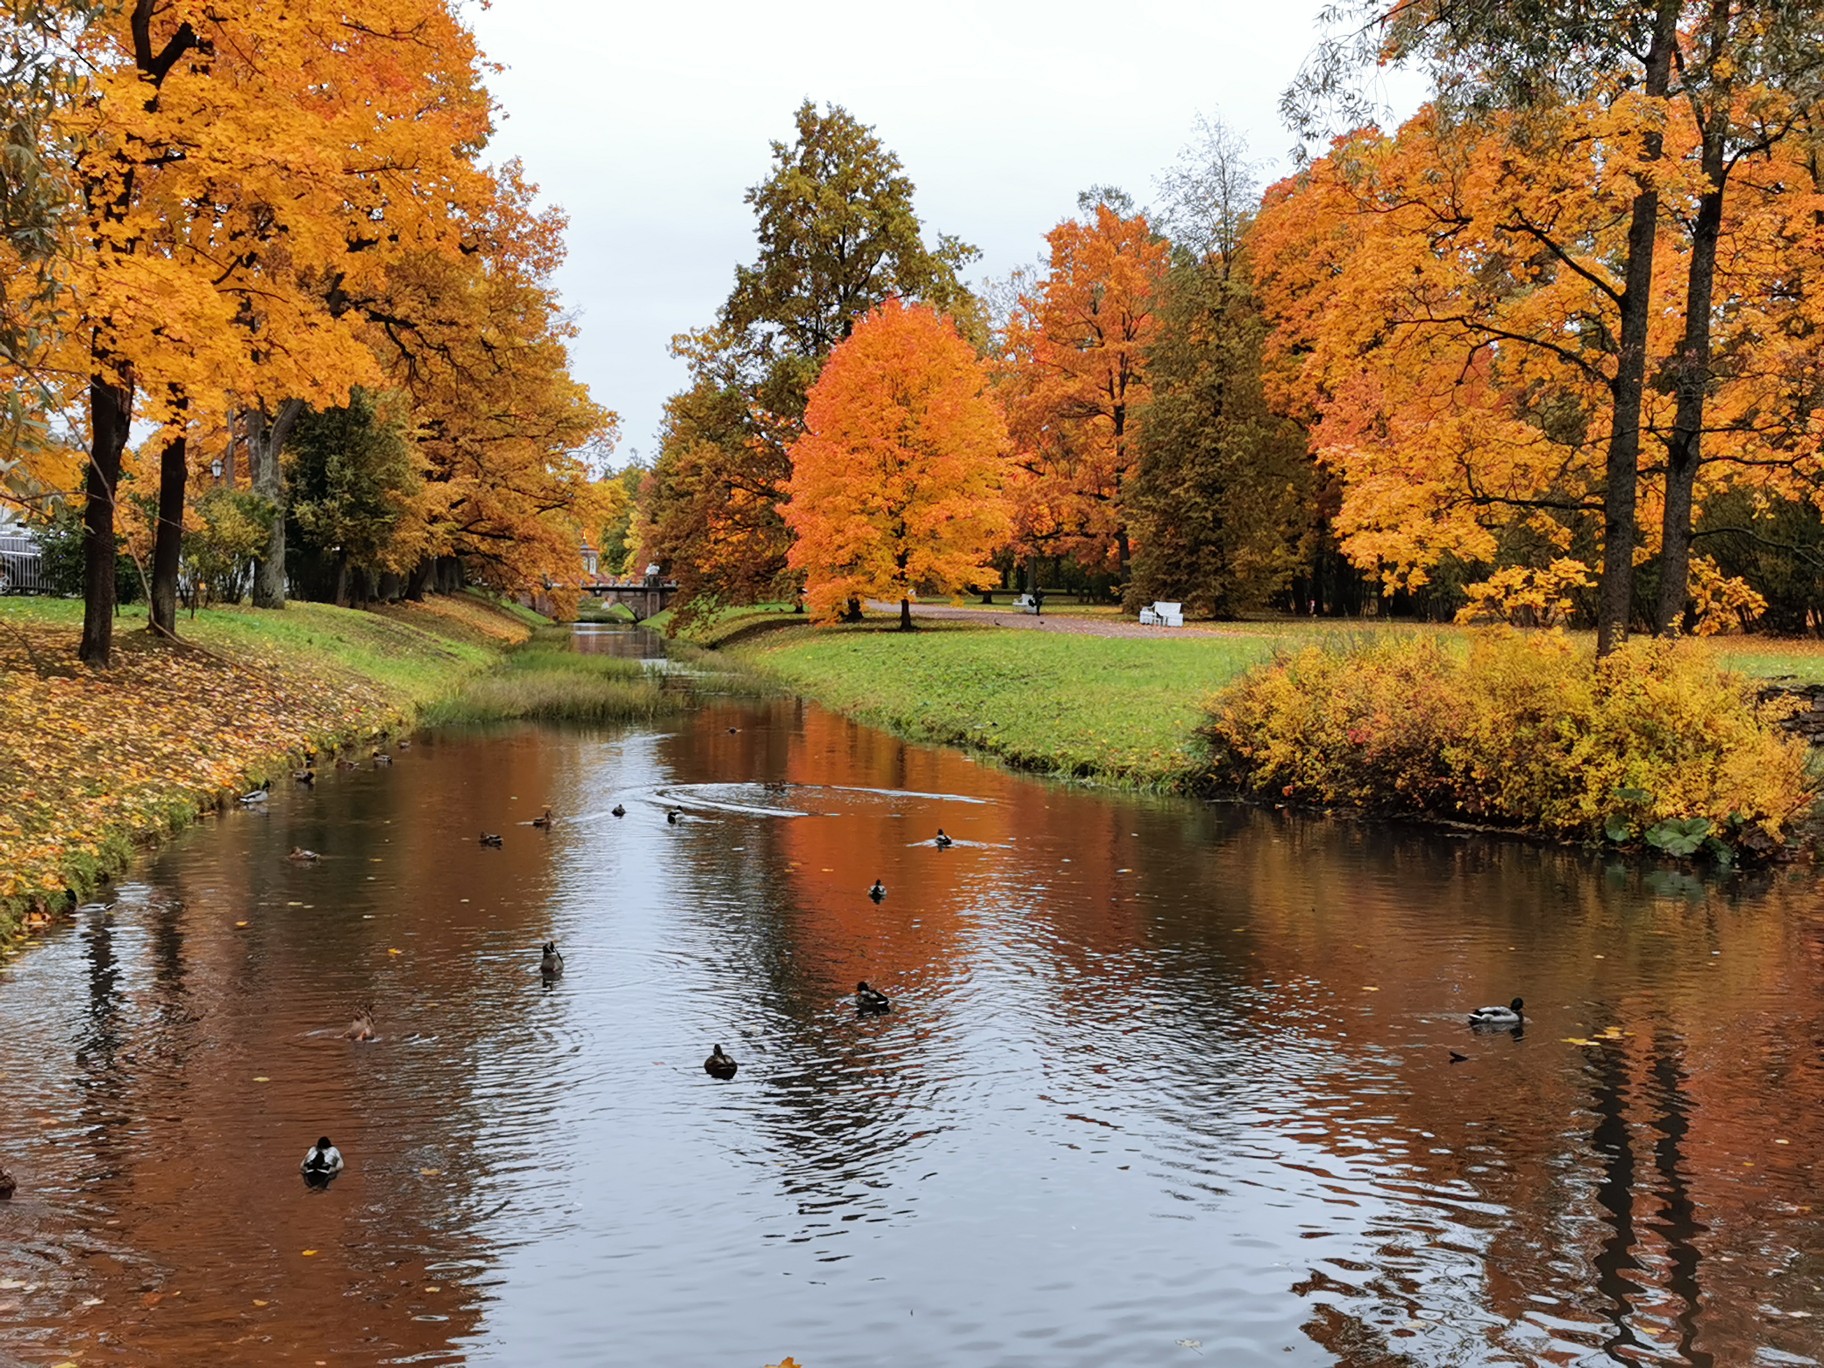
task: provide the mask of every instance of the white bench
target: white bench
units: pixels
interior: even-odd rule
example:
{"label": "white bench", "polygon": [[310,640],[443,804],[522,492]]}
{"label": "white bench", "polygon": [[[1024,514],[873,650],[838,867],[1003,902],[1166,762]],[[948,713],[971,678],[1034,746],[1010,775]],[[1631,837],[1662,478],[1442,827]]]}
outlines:
{"label": "white bench", "polygon": [[1020,611],[1037,614],[1039,610],[1037,601],[1031,593],[1019,595],[1014,602],[1014,606]]}
{"label": "white bench", "polygon": [[1156,601],[1148,607],[1141,609],[1138,620],[1144,625],[1157,625],[1181,628],[1184,624],[1181,602]]}

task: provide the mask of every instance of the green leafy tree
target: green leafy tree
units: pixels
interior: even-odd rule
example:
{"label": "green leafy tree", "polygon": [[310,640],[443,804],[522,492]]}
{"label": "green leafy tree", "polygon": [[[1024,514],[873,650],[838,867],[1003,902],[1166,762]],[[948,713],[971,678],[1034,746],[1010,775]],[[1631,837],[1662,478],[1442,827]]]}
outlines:
{"label": "green leafy tree", "polygon": [[1147,358],[1153,396],[1140,424],[1142,452],[1126,499],[1135,548],[1126,600],[1130,611],[1157,599],[1184,601],[1199,615],[1223,616],[1263,604],[1286,585],[1300,563],[1300,541],[1309,523],[1315,473],[1298,425],[1270,411],[1262,388],[1260,366],[1266,327],[1242,274],[1231,271],[1225,258],[1181,259],[1165,280],[1158,337]]}
{"label": "green leafy tree", "polygon": [[347,605],[353,579],[366,597],[368,585],[378,572],[406,570],[418,560],[419,548],[413,534],[418,504],[424,493],[425,462],[410,439],[402,400],[355,389],[346,407],[301,413],[285,448],[287,482],[291,492],[289,514],[297,530],[295,577],[320,596]]}

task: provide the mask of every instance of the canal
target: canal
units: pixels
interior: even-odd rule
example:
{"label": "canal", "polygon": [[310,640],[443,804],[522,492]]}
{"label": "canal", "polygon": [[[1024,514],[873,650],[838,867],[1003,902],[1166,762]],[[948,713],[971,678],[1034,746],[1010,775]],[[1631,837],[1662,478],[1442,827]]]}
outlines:
{"label": "canal", "polygon": [[[614,730],[521,727],[423,734],[388,765],[338,773],[194,827],[0,973],[0,1159],[22,1186],[0,1209],[0,1360],[31,1364],[521,1364],[836,1365],[1806,1364],[1824,1357],[1824,913],[1810,869],[1718,878],[1515,842],[1069,789],[889,737],[794,700],[711,698],[684,719]],[[306,1187],[297,1165],[319,1134],[333,1138],[349,1166],[325,1191]],[[1464,1014],[1520,995],[1524,1029],[1476,1035]],[[856,1013],[861,978],[893,997],[888,1014]],[[728,1083],[702,1067],[717,1043],[740,1064]],[[594,646],[651,654],[638,636],[595,633]],[[556,940],[567,972],[540,980],[543,941]],[[342,1038],[367,1005],[379,1039]]]}

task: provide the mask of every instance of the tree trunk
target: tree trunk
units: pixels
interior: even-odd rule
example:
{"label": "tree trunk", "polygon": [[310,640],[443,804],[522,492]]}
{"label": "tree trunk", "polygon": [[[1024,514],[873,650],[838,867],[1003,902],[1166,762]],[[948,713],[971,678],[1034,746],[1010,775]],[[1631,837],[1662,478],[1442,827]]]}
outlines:
{"label": "tree trunk", "polygon": [[346,552],[339,552],[337,556],[333,594],[334,606],[343,607],[349,606],[348,588],[349,576],[349,566]]}
{"label": "tree trunk", "polygon": [[[1627,242],[1628,252],[1620,304],[1620,330],[1616,374],[1612,384],[1612,424],[1605,464],[1603,562],[1598,604],[1597,655],[1609,654],[1626,638],[1631,614],[1641,416],[1651,308],[1650,290],[1660,198],[1658,186],[1649,179],[1633,199]],[[1669,89],[1680,8],[1679,0],[1659,0],[1652,43],[1645,62],[1644,93],[1651,99],[1663,99]],[[1644,157],[1651,175],[1663,152],[1663,134],[1650,131],[1643,140]]]}
{"label": "tree trunk", "polygon": [[903,597],[900,601],[900,617],[899,630],[909,632],[914,630],[914,626],[908,598]]}
{"label": "tree trunk", "polygon": [[158,508],[151,575],[149,616],[153,635],[176,639],[177,585],[180,560],[187,474],[187,438],[181,431],[165,443],[161,454]]}
{"label": "tree trunk", "polygon": [[437,563],[432,559],[425,559],[413,570],[404,596],[412,602],[421,602],[431,581]]}
{"label": "tree trunk", "polygon": [[250,476],[253,490],[268,499],[275,512],[266,552],[257,561],[251,602],[256,608],[283,609],[286,600],[285,559],[285,503],[280,458],[284,442],[304,406],[300,399],[283,400],[276,415],[268,415],[262,406],[249,410],[247,415]]}
{"label": "tree trunk", "polygon": [[85,489],[84,530],[84,625],[78,656],[84,663],[106,669],[111,663],[112,626],[116,599],[116,572],[115,503],[122,453],[130,428],[132,395],[130,384],[113,384],[96,375],[90,382],[91,442]]}
{"label": "tree trunk", "polygon": [[1660,634],[1674,635],[1682,628],[1689,597],[1689,567],[1695,478],[1701,464],[1701,440],[1712,350],[1711,319],[1717,253],[1722,223],[1727,167],[1724,136],[1728,125],[1726,105],[1705,129],[1701,165],[1711,188],[1701,199],[1692,232],[1684,332],[1675,372],[1677,400],[1673,432],[1667,444],[1667,477],[1662,526],[1661,573],[1654,624]]}
{"label": "tree trunk", "polygon": [[231,410],[227,416],[226,428],[227,436],[222,465],[221,486],[232,491],[236,478],[236,414]]}

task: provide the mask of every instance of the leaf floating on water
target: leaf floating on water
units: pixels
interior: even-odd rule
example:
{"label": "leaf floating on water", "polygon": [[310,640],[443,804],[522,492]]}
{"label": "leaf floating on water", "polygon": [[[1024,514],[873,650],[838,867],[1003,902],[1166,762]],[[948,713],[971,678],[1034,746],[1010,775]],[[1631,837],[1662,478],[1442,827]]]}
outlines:
{"label": "leaf floating on water", "polygon": [[259,1083],[266,1083],[271,1081],[268,1076],[255,1076],[252,1081]]}
{"label": "leaf floating on water", "polygon": [[90,1297],[85,1299],[81,1302],[81,1306],[88,1307],[98,1306],[104,1304],[104,1299],[97,1297]]}
{"label": "leaf floating on water", "polygon": [[1572,1037],[1564,1038],[1564,1043],[1582,1047],[1590,1047],[1595,1045],[1599,1042],[1591,1039]]}
{"label": "leaf floating on water", "polygon": [[267,1307],[270,1303],[266,1300],[258,1299],[254,1299],[252,1305],[257,1308],[262,1308]]}
{"label": "leaf floating on water", "polygon": [[234,924],[237,929],[245,929],[249,927],[250,923],[244,919],[240,921],[236,921]]}
{"label": "leaf floating on water", "polygon": [[426,1285],[423,1290],[427,1293],[432,1294],[440,1293],[442,1290],[441,1286],[435,1285]]}
{"label": "leaf floating on water", "polygon": [[1181,1338],[1175,1342],[1178,1347],[1188,1348],[1198,1352],[1201,1356],[1202,1342],[1196,1339]]}
{"label": "leaf floating on water", "polygon": [[1379,986],[1368,985],[1364,985],[1361,991],[1368,992],[1376,992],[1380,991]]}
{"label": "leaf floating on water", "polygon": [[402,950],[398,948],[389,948],[388,952],[389,956],[398,956],[402,954]]}
{"label": "leaf floating on water", "polygon": [[441,1169],[429,1168],[421,1168],[419,1171],[422,1176],[441,1176],[443,1172]]}
{"label": "leaf floating on water", "polygon": [[320,1252],[315,1249],[306,1249],[302,1251],[302,1257],[314,1257]]}

